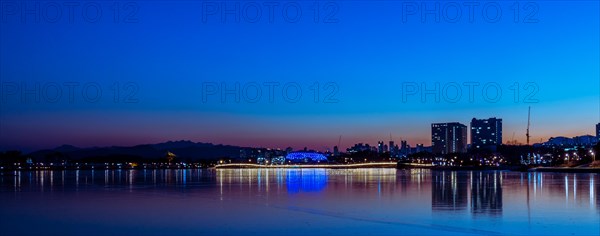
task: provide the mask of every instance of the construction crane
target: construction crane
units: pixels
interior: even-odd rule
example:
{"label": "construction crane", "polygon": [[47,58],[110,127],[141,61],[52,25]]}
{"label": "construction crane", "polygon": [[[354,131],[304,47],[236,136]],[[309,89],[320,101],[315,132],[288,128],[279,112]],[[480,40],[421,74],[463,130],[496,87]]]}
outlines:
{"label": "construction crane", "polygon": [[530,131],[529,133],[530,127],[530,114],[531,108],[529,105],[528,112],[528,120],[526,134],[527,142],[528,147],[530,143]]}

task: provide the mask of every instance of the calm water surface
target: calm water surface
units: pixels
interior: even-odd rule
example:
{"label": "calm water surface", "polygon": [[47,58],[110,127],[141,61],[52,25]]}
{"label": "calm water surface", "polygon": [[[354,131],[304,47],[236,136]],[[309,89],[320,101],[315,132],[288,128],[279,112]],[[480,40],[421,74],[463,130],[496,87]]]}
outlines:
{"label": "calm water surface", "polygon": [[331,169],[207,169],[201,170],[122,170],[5,172],[0,178],[0,235],[37,234],[52,235],[126,234],[263,235],[349,235],[380,234],[389,235],[406,234],[455,235],[476,234],[480,235],[511,234],[562,235],[567,234],[600,235],[600,174],[534,173],[491,171],[451,171],[372,169],[335,170]]}

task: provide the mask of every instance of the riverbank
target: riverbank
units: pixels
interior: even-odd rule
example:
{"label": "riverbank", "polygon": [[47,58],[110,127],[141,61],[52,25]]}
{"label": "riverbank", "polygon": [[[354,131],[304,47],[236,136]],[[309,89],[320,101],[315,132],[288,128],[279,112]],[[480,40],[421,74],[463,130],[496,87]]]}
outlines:
{"label": "riverbank", "polygon": [[411,169],[415,168],[422,169],[441,170],[456,171],[476,171],[497,170],[523,171],[527,171],[527,167],[513,166],[436,166],[429,164],[425,164],[403,163],[398,163],[397,166],[398,169]]}
{"label": "riverbank", "polygon": [[580,167],[537,167],[535,168],[531,168],[527,171],[534,172],[553,172],[572,173],[600,173],[600,168]]}
{"label": "riverbank", "polygon": [[382,163],[367,163],[345,164],[296,164],[274,165],[266,165],[239,163],[220,164],[215,166],[179,168],[175,167],[154,167],[148,168],[139,167],[117,168],[113,167],[109,168],[92,168],[88,167],[80,168],[72,167],[34,168],[20,168],[0,169],[0,175],[7,176],[11,176],[3,173],[18,171],[52,171],[95,170],[99,171],[108,170],[151,170],[184,169],[238,169],[267,168],[271,169],[284,168],[314,168],[337,169],[377,168],[417,169],[426,169],[444,171],[508,171],[531,172],[547,172],[580,173],[600,173],[600,168],[582,167],[538,167],[516,166],[502,166],[498,167],[492,166],[434,166],[430,164],[401,163],[391,162],[384,162]]}
{"label": "riverbank", "polygon": [[574,173],[600,173],[600,168],[582,167],[538,167],[516,166],[501,166],[497,167],[489,166],[444,166],[422,165],[415,165],[411,163],[398,163],[398,169],[429,169],[433,170],[462,171],[476,171],[499,170],[509,171],[532,172],[551,172]]}

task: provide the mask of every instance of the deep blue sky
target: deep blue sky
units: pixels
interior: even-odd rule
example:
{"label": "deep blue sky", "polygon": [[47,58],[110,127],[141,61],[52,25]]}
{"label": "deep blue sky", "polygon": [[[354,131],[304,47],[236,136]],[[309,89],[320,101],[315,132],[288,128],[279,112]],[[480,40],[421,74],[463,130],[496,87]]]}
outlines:
{"label": "deep blue sky", "polygon": [[[58,8],[40,3],[39,22],[35,22],[36,15],[21,15],[22,5],[14,6],[14,1],[2,1],[0,24],[0,96],[0,149],[20,148],[27,150],[70,144],[81,146],[127,145],[185,139],[196,141],[269,147],[306,146],[320,150],[336,145],[339,135],[343,135],[342,146],[347,147],[356,142],[374,143],[378,140],[388,140],[391,133],[396,141],[407,139],[411,144],[420,143],[430,144],[430,123],[457,121],[466,124],[473,118],[499,117],[504,119],[504,141],[514,138],[524,142],[528,106],[532,107],[532,134],[534,142],[551,137],[592,134],[600,114],[599,1],[538,1],[531,5],[520,2],[518,23],[514,17],[514,1],[498,2],[502,12],[498,22],[487,22],[496,16],[492,5],[486,14],[481,11],[487,0],[474,7],[473,22],[469,22],[468,8],[463,1],[458,1],[462,14],[457,23],[444,18],[444,9],[448,10],[448,17],[453,18],[456,8],[444,1],[334,1],[332,6],[321,1],[318,23],[314,19],[314,2],[270,1],[277,3],[271,23],[265,2],[238,2],[242,10],[239,23],[233,15],[227,15],[223,23],[220,8],[213,15],[205,14],[203,6],[225,3],[230,10],[236,1],[139,1],[130,7],[119,1],[120,17],[115,24],[114,2],[96,1],[102,12],[98,22],[89,22],[81,15],[84,4],[91,18],[96,7],[82,2],[74,8],[73,22],[69,20],[68,7],[59,1]],[[253,98],[256,84],[261,86],[262,96],[256,103],[242,97],[238,103],[230,94],[223,103],[219,95],[206,94],[202,84],[234,87],[237,82]],[[431,94],[422,102],[420,95],[409,95],[403,101],[403,85],[424,85],[431,89],[437,84],[448,89],[449,99],[441,98],[438,103]],[[442,13],[437,23],[434,15],[426,15],[423,23],[420,9],[413,15],[403,14],[403,5],[431,8],[438,2]],[[282,95],[282,86],[291,83],[301,86],[302,96],[297,102],[286,101]],[[98,102],[85,102],[81,91],[85,85],[97,85],[103,92]],[[485,101],[482,90],[483,85],[499,85],[503,93],[498,102]],[[294,18],[292,3],[303,8],[298,22],[288,22],[281,11],[287,3],[289,18]],[[263,13],[257,22],[251,22],[242,15],[245,8],[253,18],[257,3]],[[474,102],[469,101],[467,88],[462,83],[480,82],[474,90]],[[272,103],[265,82],[278,82]],[[449,101],[456,95],[455,84],[462,85],[462,96],[457,102]],[[24,88],[32,91],[38,84],[40,101],[36,103],[34,94],[23,92]],[[319,82],[319,102],[314,102],[314,91],[310,87]],[[71,103],[66,82],[76,82]],[[519,83],[520,98],[515,102],[512,86]],[[56,23],[49,22],[57,9],[63,12]],[[123,22],[134,7],[139,11],[127,22]],[[338,88],[329,103],[323,101],[334,88]],[[529,101],[523,99],[534,88],[539,89]],[[115,83],[119,89],[118,102],[114,103]],[[57,102],[51,101],[57,91],[63,92]],[[95,91],[88,86],[87,98],[95,96]],[[293,98],[296,94],[293,86],[287,93]],[[493,86],[486,98],[495,97]],[[333,17],[324,17],[337,9]],[[129,97],[134,88],[138,91]]]}

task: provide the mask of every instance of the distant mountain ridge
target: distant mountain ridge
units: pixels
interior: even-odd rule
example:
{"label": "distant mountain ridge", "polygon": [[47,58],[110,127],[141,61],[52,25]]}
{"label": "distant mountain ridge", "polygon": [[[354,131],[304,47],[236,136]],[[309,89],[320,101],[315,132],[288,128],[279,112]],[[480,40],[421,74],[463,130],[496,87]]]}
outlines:
{"label": "distant mountain ridge", "polygon": [[169,141],[164,143],[152,144],[145,144],[128,147],[115,146],[107,147],[102,147],[80,148],[70,145],[63,145],[56,148],[37,151],[30,153],[29,156],[38,159],[47,158],[51,156],[59,156],[74,160],[124,156],[142,159],[155,159],[164,158],[167,152],[171,152],[177,155],[177,158],[188,160],[212,160],[222,158],[238,158],[242,147],[208,143],[197,143],[187,140]]}

